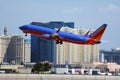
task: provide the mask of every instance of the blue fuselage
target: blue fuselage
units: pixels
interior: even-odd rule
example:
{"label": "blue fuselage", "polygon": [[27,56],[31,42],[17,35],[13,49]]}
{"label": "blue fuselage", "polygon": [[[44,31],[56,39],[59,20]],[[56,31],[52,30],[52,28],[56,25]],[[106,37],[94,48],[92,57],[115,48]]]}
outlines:
{"label": "blue fuselage", "polygon": [[[53,29],[40,26],[32,25],[23,25],[25,26],[21,26],[20,29],[24,31],[28,31],[28,33],[33,31],[37,33],[38,33],[39,36],[39,33],[44,34],[52,34],[56,32],[57,31]],[[62,39],[64,39],[77,42],[81,41],[85,41],[89,39],[89,36],[82,36],[71,33],[66,32],[62,31],[58,32],[59,37]],[[34,33],[33,32],[33,34],[34,34]],[[37,34],[36,33],[36,35],[37,35]]]}

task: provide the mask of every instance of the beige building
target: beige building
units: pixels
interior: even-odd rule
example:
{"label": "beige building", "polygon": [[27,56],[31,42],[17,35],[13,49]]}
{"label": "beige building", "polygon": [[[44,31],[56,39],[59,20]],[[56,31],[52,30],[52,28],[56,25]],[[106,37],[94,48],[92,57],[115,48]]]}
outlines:
{"label": "beige building", "polygon": [[24,42],[24,63],[31,62],[31,43],[30,39],[25,39]]}
{"label": "beige building", "polygon": [[[98,44],[94,45],[84,45],[74,44],[65,42],[64,41],[62,45],[57,45],[57,49],[56,52],[57,50],[56,59],[56,63],[59,64],[66,64],[64,63],[73,64],[80,64],[86,62],[98,62],[99,60],[99,46]],[[64,27],[60,30],[73,33],[80,35],[78,34],[83,35],[86,33],[87,33],[88,30],[83,29],[77,30],[79,29],[73,29],[66,27]]]}
{"label": "beige building", "polygon": [[14,35],[0,35],[0,63],[2,63],[2,64],[7,62],[8,63],[17,64],[21,64],[23,62],[24,58],[24,38],[21,36],[13,34]]}

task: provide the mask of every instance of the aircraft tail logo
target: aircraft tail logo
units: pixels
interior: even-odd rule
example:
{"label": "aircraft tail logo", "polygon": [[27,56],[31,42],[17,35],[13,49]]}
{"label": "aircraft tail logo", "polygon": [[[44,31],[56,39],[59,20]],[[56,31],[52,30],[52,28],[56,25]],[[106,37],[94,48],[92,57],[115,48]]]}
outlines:
{"label": "aircraft tail logo", "polygon": [[100,27],[89,36],[92,38],[98,40],[100,40],[107,26],[107,24],[104,24]]}

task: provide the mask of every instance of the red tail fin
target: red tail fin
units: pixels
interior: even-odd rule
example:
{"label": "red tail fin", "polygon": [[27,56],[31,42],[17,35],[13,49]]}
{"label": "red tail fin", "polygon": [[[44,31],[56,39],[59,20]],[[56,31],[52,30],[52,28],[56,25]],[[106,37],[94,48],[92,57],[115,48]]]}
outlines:
{"label": "red tail fin", "polygon": [[104,24],[100,27],[94,32],[90,35],[92,39],[93,38],[97,40],[100,40],[107,26],[107,24]]}

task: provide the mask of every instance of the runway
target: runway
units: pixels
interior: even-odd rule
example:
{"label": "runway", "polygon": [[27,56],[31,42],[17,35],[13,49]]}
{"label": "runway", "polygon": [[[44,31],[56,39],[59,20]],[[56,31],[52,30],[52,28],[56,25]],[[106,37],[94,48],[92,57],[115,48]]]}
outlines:
{"label": "runway", "polygon": [[58,74],[60,75],[56,74],[0,74],[0,80],[120,80],[120,76],[106,76],[92,75],[62,75]]}

